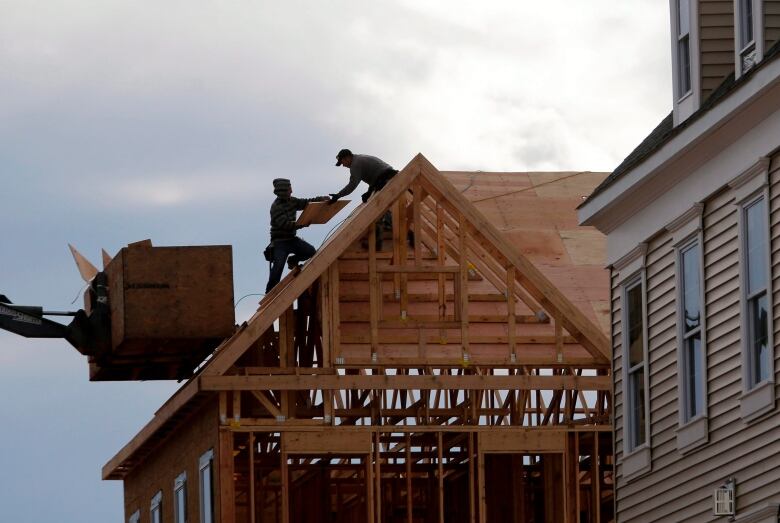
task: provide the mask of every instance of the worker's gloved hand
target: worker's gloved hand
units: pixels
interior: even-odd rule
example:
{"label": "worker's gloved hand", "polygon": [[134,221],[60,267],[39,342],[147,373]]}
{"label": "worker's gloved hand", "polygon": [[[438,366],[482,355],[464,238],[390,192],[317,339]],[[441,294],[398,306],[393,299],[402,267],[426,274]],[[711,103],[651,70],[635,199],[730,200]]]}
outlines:
{"label": "worker's gloved hand", "polygon": [[340,196],[338,194],[334,193],[329,193],[330,198],[328,202],[329,203],[331,204],[339,200]]}
{"label": "worker's gloved hand", "polygon": [[371,195],[371,192],[367,192],[362,195],[361,196],[362,202],[365,204]]}

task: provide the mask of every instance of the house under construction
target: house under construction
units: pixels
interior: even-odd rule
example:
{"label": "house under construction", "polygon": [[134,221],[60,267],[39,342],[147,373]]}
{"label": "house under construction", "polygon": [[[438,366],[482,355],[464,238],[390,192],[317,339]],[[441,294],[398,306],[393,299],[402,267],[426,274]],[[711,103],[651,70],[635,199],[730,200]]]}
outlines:
{"label": "house under construction", "polygon": [[[577,227],[575,207],[606,175],[598,173],[441,173],[419,154],[375,196],[359,207],[332,234],[299,273],[289,275],[261,302],[257,312],[220,346],[198,371],[103,469],[103,478],[124,480],[126,522],[184,521],[257,523],[583,522],[613,520],[612,382],[609,338],[609,281],[603,266],[603,237],[591,228]],[[375,234],[376,222],[389,210],[393,229]]]}

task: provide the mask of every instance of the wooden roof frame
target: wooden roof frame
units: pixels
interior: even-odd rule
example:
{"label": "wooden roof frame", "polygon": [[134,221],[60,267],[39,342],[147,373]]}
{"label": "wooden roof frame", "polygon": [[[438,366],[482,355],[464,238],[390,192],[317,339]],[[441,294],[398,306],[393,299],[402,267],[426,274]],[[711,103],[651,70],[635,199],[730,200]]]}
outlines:
{"label": "wooden roof frame", "polygon": [[[467,232],[487,252],[497,255],[505,261],[508,274],[515,275],[510,284],[520,287],[564,328],[592,357],[595,363],[606,366],[611,358],[608,339],[595,323],[585,316],[538,268],[503,237],[502,233],[491,223],[421,154],[417,154],[381,191],[354,211],[297,274],[290,274],[262,301],[259,310],[218,348],[200,372],[171,397],[140,432],[103,467],[103,479],[119,479],[125,476],[139,460],[164,440],[179,422],[215,390],[236,362],[292,305],[296,300],[322,276],[348,247],[365,235],[367,230],[403,195],[415,184],[421,187],[441,205],[462,217],[461,226],[463,238]],[[592,380],[601,389],[608,388],[608,377],[557,376],[556,380],[563,388],[578,388],[578,383]],[[387,376],[364,376],[367,385],[379,388],[392,388],[380,383]],[[492,375],[492,382],[482,388],[504,387],[509,379]],[[484,377],[469,377],[475,381]],[[237,376],[229,379],[241,381]],[[429,381],[442,381],[431,377]],[[333,375],[332,380],[342,379]],[[522,386],[535,387],[531,383]]]}

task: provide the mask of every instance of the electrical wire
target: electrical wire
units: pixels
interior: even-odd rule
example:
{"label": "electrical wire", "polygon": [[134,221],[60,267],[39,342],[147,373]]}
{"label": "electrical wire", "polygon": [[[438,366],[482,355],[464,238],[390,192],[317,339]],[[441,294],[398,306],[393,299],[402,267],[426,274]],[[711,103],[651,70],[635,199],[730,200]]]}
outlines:
{"label": "electrical wire", "polygon": [[263,293],[251,293],[243,296],[235,303],[234,308],[234,309],[237,308],[238,304],[244,299],[251,296],[264,296],[267,294]]}
{"label": "electrical wire", "polygon": [[89,283],[87,283],[79,290],[74,298],[70,303],[72,305],[74,304],[83,293],[89,285]]}

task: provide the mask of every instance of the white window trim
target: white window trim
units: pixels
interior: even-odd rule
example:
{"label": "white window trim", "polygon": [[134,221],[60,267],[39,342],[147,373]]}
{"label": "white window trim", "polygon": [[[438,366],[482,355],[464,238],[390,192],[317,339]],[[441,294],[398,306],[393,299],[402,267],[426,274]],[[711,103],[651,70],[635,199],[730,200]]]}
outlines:
{"label": "white window trim", "polygon": [[701,101],[700,72],[699,34],[698,13],[699,9],[697,0],[690,0],[689,5],[690,9],[689,28],[688,36],[689,40],[690,82],[690,90],[685,93],[680,93],[680,69],[678,48],[679,34],[677,7],[679,0],[670,0],[672,61],[673,73],[673,122],[675,126],[686,120],[690,116],[699,108]]}
{"label": "white window trim", "polygon": [[140,509],[138,509],[133,513],[131,514],[128,520],[128,523],[139,523],[140,521]]}
{"label": "white window trim", "polygon": [[[150,507],[150,521],[154,522],[152,515],[156,509],[162,510],[161,503],[162,505],[162,490],[160,490],[152,497]],[[161,519],[162,521],[162,516]]]}
{"label": "white window trim", "polygon": [[757,65],[763,58],[764,54],[764,24],[763,1],[751,0],[752,4],[753,30],[753,41],[744,46],[741,45],[742,20],[740,6],[740,0],[734,0],[734,14],[735,18],[734,25],[735,75],[737,79],[748,71],[742,71],[742,59],[743,53],[754,46],[756,54],[755,60]]}
{"label": "white window trim", "polygon": [[[173,497],[174,519],[174,523],[186,523],[187,519],[187,493],[186,489],[187,477],[186,471],[184,471],[176,477],[174,481]],[[177,496],[179,491],[183,492],[184,499],[185,513],[182,515],[178,513],[179,507]]]}
{"label": "white window trim", "polygon": [[[773,409],[775,404],[774,383],[774,347],[772,318],[774,317],[773,309],[771,249],[769,184],[768,176],[769,158],[763,157],[737,177],[729,184],[735,194],[735,202],[738,214],[740,288],[740,309],[742,374],[743,392],[740,398],[741,416],[744,421],[748,422],[760,417]],[[744,213],[746,208],[761,198],[765,201],[767,232],[766,288],[769,310],[768,345],[770,350],[768,379],[758,383],[752,383],[751,368],[752,360],[748,327],[748,300],[745,291],[747,287],[747,274]]]}
{"label": "white window trim", "polygon": [[[214,500],[213,496],[214,490],[214,468],[213,464],[214,458],[214,453],[213,449],[209,449],[199,459],[198,481],[199,489],[199,507],[200,523],[214,523]],[[202,472],[206,467],[210,467],[210,476],[209,495],[211,496],[210,503],[211,513],[207,514],[204,505],[205,498],[204,493],[204,486],[202,480]]]}
{"label": "white window trim", "polygon": [[[648,325],[647,314],[645,258],[647,250],[647,243],[641,243],[613,265],[613,269],[616,273],[621,294],[621,333],[622,341],[621,345],[623,396],[623,453],[622,462],[624,479],[638,476],[651,470],[650,431],[650,400],[649,377]],[[630,443],[633,439],[628,407],[630,399],[627,325],[626,288],[637,283],[641,286],[643,325],[643,353],[645,404],[645,434],[644,443],[634,448],[630,448]]]}
{"label": "white window trim", "polygon": [[[678,427],[676,431],[678,452],[684,453],[705,444],[708,440],[707,361],[705,285],[704,274],[703,204],[697,202],[692,208],[665,228],[672,234],[675,253],[676,275],[677,329],[678,385]],[[699,330],[700,334],[703,366],[702,371],[703,390],[700,392],[704,398],[702,412],[686,420],[687,400],[686,374],[685,336],[681,319],[683,314],[683,278],[681,260],[681,255],[687,248],[698,243],[700,253],[699,266],[699,283],[701,318]]]}

